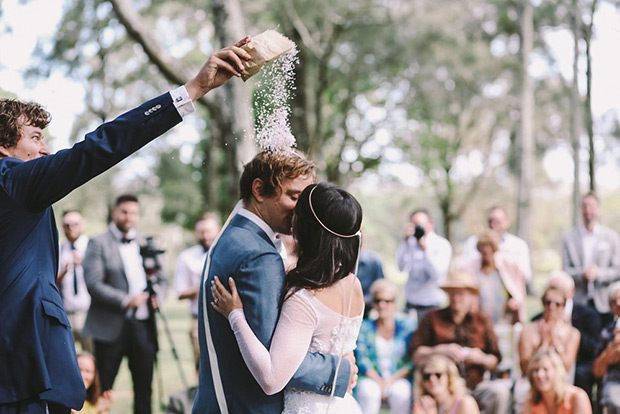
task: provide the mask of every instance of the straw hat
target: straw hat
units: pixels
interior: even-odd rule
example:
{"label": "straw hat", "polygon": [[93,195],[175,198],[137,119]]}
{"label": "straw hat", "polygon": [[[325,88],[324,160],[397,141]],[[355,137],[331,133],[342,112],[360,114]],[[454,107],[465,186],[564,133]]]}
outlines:
{"label": "straw hat", "polygon": [[457,270],[449,273],[448,277],[442,286],[440,286],[442,290],[454,289],[458,288],[469,289],[479,294],[479,286],[477,281],[475,277],[469,273],[461,270]]}

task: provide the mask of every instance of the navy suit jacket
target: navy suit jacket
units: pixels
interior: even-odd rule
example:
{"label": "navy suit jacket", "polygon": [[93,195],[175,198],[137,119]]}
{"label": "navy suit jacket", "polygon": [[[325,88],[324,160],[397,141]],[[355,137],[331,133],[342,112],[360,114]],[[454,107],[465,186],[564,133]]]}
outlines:
{"label": "navy suit jacket", "polygon": [[[259,340],[269,349],[280,310],[278,303],[283,285],[285,273],[282,260],[274,245],[262,229],[243,216],[236,215],[210,252],[212,256],[208,275],[203,275],[199,304],[199,329],[200,355],[199,389],[192,411],[197,414],[220,413],[214,389],[204,328],[203,305],[204,283],[209,287],[215,275],[228,287],[228,277],[234,278],[242,300],[247,321]],[[266,396],[247,368],[244,362],[228,320],[214,310],[209,304],[206,308],[228,409],[231,414],[255,413],[281,413],[283,408],[283,393]],[[326,395],[331,392],[337,357],[333,355],[308,354],[288,386]],[[348,386],[350,367],[347,361],[343,361],[339,373],[335,394],[343,397]],[[213,299],[211,292],[207,287],[207,303],[211,303]]]}
{"label": "navy suit jacket", "polygon": [[0,280],[0,405],[37,398],[77,409],[83,405],[85,392],[76,358],[76,353],[69,323],[55,282],[58,268],[58,234],[51,205],[79,186],[116,164],[182,120],[168,93],[148,102],[87,134],[85,139],[66,150],[26,162],[13,158],[0,158]]}

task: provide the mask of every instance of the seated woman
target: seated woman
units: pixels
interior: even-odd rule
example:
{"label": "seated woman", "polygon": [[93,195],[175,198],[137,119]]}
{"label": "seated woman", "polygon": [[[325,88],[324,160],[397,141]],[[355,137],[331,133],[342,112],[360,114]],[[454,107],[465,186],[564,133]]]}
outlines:
{"label": "seated woman", "polygon": [[557,353],[551,347],[539,352],[531,359],[527,373],[527,376],[531,386],[530,395],[523,408],[523,414],[592,414],[591,404],[585,391],[580,388],[567,384],[564,364]]}
{"label": "seated woman", "polygon": [[[595,377],[602,378],[600,397],[600,403],[604,408],[608,414],[616,414],[620,413],[620,323],[612,321],[603,328],[600,337],[600,341],[596,358],[593,365],[593,372]],[[613,282],[608,289],[611,312],[613,312],[614,316],[620,316],[620,282]]]}
{"label": "seated woman", "polygon": [[523,373],[527,372],[530,360],[534,354],[540,351],[552,348],[560,357],[566,372],[570,371],[575,363],[580,341],[580,332],[564,319],[564,308],[567,298],[566,292],[555,287],[548,287],[543,294],[542,299],[543,309],[543,318],[525,325],[519,340],[519,348],[520,366]]}
{"label": "seated woman", "polygon": [[413,365],[407,354],[407,350],[416,327],[412,319],[395,315],[395,300],[397,292],[396,287],[385,279],[379,279],[372,283],[370,290],[372,301],[372,306],[379,316],[376,320],[363,320],[355,352],[360,378],[355,389],[355,394],[364,414],[378,414],[381,406],[382,401],[388,403],[392,414],[411,413],[411,380]]}
{"label": "seated woman", "polygon": [[468,394],[464,381],[459,375],[456,365],[448,358],[440,354],[435,354],[418,367],[415,374],[414,389],[415,401],[413,405],[413,414],[479,414],[479,408],[474,398]]}
{"label": "seated woman", "polygon": [[107,414],[113,400],[112,398],[111,391],[107,391],[102,394],[99,376],[96,366],[96,362],[94,356],[88,352],[83,351],[77,355],[78,364],[86,390],[86,396],[84,405],[80,411],[71,410],[73,414]]}

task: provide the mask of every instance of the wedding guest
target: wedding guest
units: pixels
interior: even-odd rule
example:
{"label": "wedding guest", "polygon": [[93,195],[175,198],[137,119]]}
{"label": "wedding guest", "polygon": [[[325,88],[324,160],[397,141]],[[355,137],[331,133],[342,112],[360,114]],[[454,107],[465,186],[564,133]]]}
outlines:
{"label": "wedding guest", "polygon": [[434,224],[427,210],[419,209],[412,213],[406,227],[404,239],[398,246],[397,255],[398,267],[400,271],[408,272],[408,276],[404,290],[407,310],[414,311],[419,322],[428,311],[439,308],[445,300],[445,296],[440,287],[447,275],[452,255],[452,248],[449,241],[434,232]]}
{"label": "wedding guest", "polygon": [[601,317],[601,322],[603,326],[613,320],[613,314],[610,313],[608,287],[614,282],[620,280],[620,237],[617,232],[599,223],[601,209],[598,197],[594,192],[589,192],[582,198],[581,205],[583,223],[564,235],[562,241],[562,268],[575,279],[575,302],[583,305],[587,305],[595,309]]}
{"label": "wedding guest", "polygon": [[415,385],[414,393],[415,399],[413,406],[413,414],[479,414],[479,408],[474,398],[468,394],[464,381],[459,375],[457,366],[448,358],[440,354],[435,354],[417,368],[414,381]]}
{"label": "wedding guest", "polygon": [[43,132],[52,117],[40,104],[0,98],[0,220],[3,226],[0,235],[0,317],[2,321],[0,348],[0,411],[4,414],[66,414],[70,408],[81,409],[84,399],[84,384],[80,375],[70,326],[56,284],[58,265],[58,236],[52,205],[83,184],[117,164],[180,122],[195,109],[192,102],[221,85],[233,76],[240,76],[245,67],[242,61],[252,57],[240,47],[251,41],[249,37],[226,48],[215,51],[197,74],[183,86],[151,100],[100,126],[71,148],[52,154],[45,140]]}
{"label": "wedding guest", "polygon": [[[574,279],[564,271],[558,270],[550,273],[549,278],[548,287],[554,287],[562,290],[567,293],[567,298],[562,317],[580,332],[580,340],[577,354],[574,385],[584,389],[592,402],[592,395],[593,386],[595,381],[592,368],[598,346],[601,329],[600,317],[596,311],[588,306],[578,304],[573,301],[574,293]],[[538,320],[542,318],[542,313],[533,317],[533,320]]]}
{"label": "wedding guest", "polygon": [[521,371],[526,374],[531,359],[535,353],[552,347],[559,355],[564,366],[565,371],[569,372],[575,365],[581,335],[577,329],[573,327],[564,319],[564,309],[567,299],[566,291],[553,287],[548,287],[544,292],[542,297],[543,311],[542,319],[526,324],[519,339],[519,352]]}
{"label": "wedding guest", "polygon": [[112,394],[109,390],[102,393],[100,380],[96,362],[94,356],[88,352],[84,351],[77,355],[78,364],[80,371],[86,390],[86,396],[84,405],[80,411],[72,410],[72,414],[107,414],[113,401]]}
{"label": "wedding guest", "polygon": [[527,372],[527,376],[531,386],[530,396],[524,405],[523,414],[591,414],[592,410],[590,402],[585,391],[580,388],[567,383],[564,365],[559,355],[551,347],[539,352],[532,357]]}
{"label": "wedding guest", "polygon": [[411,409],[411,377],[413,366],[407,352],[414,331],[417,326],[410,318],[395,315],[395,301],[397,293],[396,287],[386,279],[380,279],[371,284],[370,291],[372,299],[372,306],[379,317],[375,320],[365,319],[362,324],[355,352],[359,373],[358,385],[355,389],[355,394],[364,414],[378,414],[382,403],[388,403],[392,414],[409,413]]}
{"label": "wedding guest", "polygon": [[[365,302],[364,318],[368,317],[368,313],[373,306],[371,287],[375,281],[385,278],[384,277],[383,269],[380,256],[373,251],[362,248],[358,268],[357,276],[361,283],[364,294]],[[364,235],[362,238],[362,247],[364,243]]]}
{"label": "wedding guest", "polygon": [[[487,222],[488,230],[496,234],[499,244],[499,250],[512,260],[517,263],[527,282],[531,282],[532,278],[532,271],[529,247],[525,241],[517,236],[508,232],[511,223],[507,213],[503,207],[498,205],[490,208],[487,212]],[[473,235],[466,240],[463,249],[463,256],[469,256],[476,257],[480,254],[477,248],[478,239],[478,235]]]}
{"label": "wedding guest", "polygon": [[177,261],[177,265],[174,280],[174,285],[178,300],[190,300],[189,310],[192,320],[189,334],[192,344],[195,366],[199,365],[200,354],[198,336],[198,302],[201,278],[204,265],[208,251],[219,232],[221,227],[219,218],[216,213],[206,212],[196,222],[194,228],[194,233],[198,243],[180,253]]}
{"label": "wedding guest", "polygon": [[477,246],[478,256],[474,258],[464,259],[458,267],[463,270],[475,276],[478,280],[480,292],[480,310],[489,317],[494,325],[503,324],[512,324],[518,322],[524,322],[526,318],[525,309],[525,302],[526,292],[524,275],[517,263],[500,250],[497,235],[493,232],[485,232],[478,236]]}
{"label": "wedding guest", "polygon": [[59,260],[57,280],[56,280],[71,327],[75,343],[80,343],[82,351],[92,352],[93,348],[92,339],[82,335],[82,331],[91,301],[84,278],[84,271],[82,264],[89,238],[84,233],[84,221],[80,212],[76,210],[67,210],[62,213],[62,229],[66,239],[59,246]]}
{"label": "wedding guest", "polygon": [[[608,323],[601,332],[597,355],[593,365],[593,372],[596,378],[602,378],[602,382],[600,386],[599,396],[600,406],[605,408],[607,414],[616,414],[620,413],[620,326],[619,319]],[[610,306],[613,313],[616,317],[620,316],[620,282],[614,282],[608,289]]]}
{"label": "wedding guest", "polygon": [[489,318],[478,310],[478,281],[470,274],[460,271],[452,272],[442,287],[449,295],[449,304],[447,308],[431,311],[422,319],[413,339],[410,352],[416,365],[425,363],[433,354],[441,354],[449,358],[459,366],[466,381],[466,385],[482,411],[486,413],[508,413],[510,397],[510,380],[496,379],[487,380],[487,374],[494,374],[501,358],[498,342]]}

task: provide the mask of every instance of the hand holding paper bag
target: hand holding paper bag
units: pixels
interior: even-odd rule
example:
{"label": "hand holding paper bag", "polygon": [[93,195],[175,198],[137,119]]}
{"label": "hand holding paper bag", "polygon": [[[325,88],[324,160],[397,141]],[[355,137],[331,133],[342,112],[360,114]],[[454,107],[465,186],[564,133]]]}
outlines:
{"label": "hand holding paper bag", "polygon": [[291,40],[274,30],[269,30],[252,37],[251,41],[241,47],[250,54],[253,59],[243,62],[245,70],[241,72],[243,81],[245,81],[260,71],[265,63],[273,61],[283,54],[293,49],[295,45]]}

